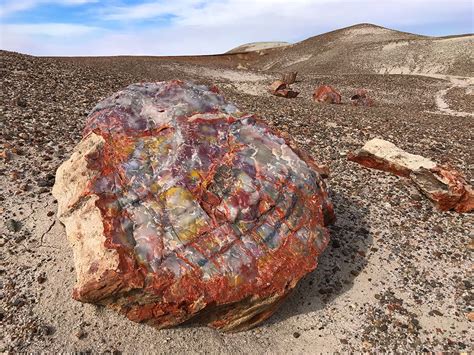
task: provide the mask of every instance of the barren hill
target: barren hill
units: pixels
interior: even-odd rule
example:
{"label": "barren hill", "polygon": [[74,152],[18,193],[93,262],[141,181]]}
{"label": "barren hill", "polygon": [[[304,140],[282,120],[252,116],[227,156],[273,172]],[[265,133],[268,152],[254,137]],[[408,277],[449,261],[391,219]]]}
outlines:
{"label": "barren hill", "polygon": [[291,46],[275,49],[256,59],[252,64],[256,68],[275,71],[292,70],[307,73],[365,73],[388,74],[445,74],[463,76],[472,76],[474,71],[474,35],[470,34],[460,36],[440,37],[430,37],[396,31],[370,24],[360,24],[313,37]]}

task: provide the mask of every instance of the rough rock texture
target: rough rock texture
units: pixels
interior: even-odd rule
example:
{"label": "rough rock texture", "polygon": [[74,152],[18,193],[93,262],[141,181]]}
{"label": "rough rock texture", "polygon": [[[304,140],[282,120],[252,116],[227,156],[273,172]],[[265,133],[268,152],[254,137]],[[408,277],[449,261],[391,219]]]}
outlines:
{"label": "rough rock texture", "polygon": [[429,170],[423,168],[412,172],[410,176],[420,190],[432,200],[433,200],[439,209],[445,211],[454,210],[460,213],[474,211],[474,189],[467,182],[463,175],[451,167],[438,165]]}
{"label": "rough rock texture", "polygon": [[294,98],[298,96],[299,92],[294,91],[283,81],[281,80],[277,80],[271,84],[269,88],[270,91],[273,95],[281,97],[290,98]]}
{"label": "rough rock texture", "polygon": [[324,103],[335,104],[340,104],[341,102],[341,95],[332,87],[328,85],[324,85],[319,87],[314,91],[313,95],[313,99],[316,101]]}
{"label": "rough rock texture", "polygon": [[436,163],[422,156],[408,153],[398,147],[393,143],[380,139],[376,138],[369,141],[359,150],[355,153],[349,153],[348,159],[370,168],[373,168],[390,172],[400,176],[409,177],[412,171],[424,168],[429,170],[435,167]]}
{"label": "rough rock texture", "polygon": [[292,148],[293,144],[251,115],[243,115],[213,89],[178,81],[132,85],[98,104],[88,117],[83,138],[71,158],[58,169],[53,194],[58,200],[58,212],[74,250],[77,277],[74,298],[84,302],[104,304],[120,310],[131,320],[148,323],[157,327],[169,327],[192,319],[225,330],[242,330],[253,326],[270,316],[302,277],[316,268],[318,257],[328,243],[327,225],[333,220],[333,211],[316,164],[304,153]]}
{"label": "rough rock texture", "polygon": [[463,175],[451,167],[447,166],[439,165],[432,161],[419,155],[410,154],[399,148],[392,143],[381,139],[372,139],[365,144],[360,150],[355,153],[349,153],[348,159],[368,167],[390,172],[403,177],[409,177],[424,194],[433,201],[440,210],[445,211],[454,209],[458,212],[469,212],[474,210],[474,189],[468,184]]}

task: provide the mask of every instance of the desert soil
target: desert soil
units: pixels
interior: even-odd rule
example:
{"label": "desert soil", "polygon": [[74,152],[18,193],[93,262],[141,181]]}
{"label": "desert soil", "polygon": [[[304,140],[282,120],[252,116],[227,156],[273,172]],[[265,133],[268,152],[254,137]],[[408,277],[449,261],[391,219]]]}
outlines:
{"label": "desert soil", "polygon": [[[271,96],[265,88],[279,73],[236,70],[222,67],[218,59],[210,57],[205,66],[159,58],[38,58],[1,51],[0,144],[1,200],[0,241],[0,352],[68,351],[128,353],[145,352],[176,353],[304,353],[346,351],[472,351],[472,263],[474,215],[438,211],[408,181],[380,171],[366,169],[345,159],[347,152],[361,147],[367,140],[377,137],[391,141],[409,152],[423,155],[439,162],[449,162],[465,173],[472,184],[474,176],[474,134],[472,116],[456,115],[449,112],[473,112],[472,84],[454,88],[450,80],[417,75],[342,74],[301,74],[294,88],[301,92],[298,98],[290,100]],[[268,123],[289,134],[319,162],[330,166],[331,174],[327,181],[338,220],[331,228],[331,243],[321,258],[317,270],[306,277],[274,316],[253,330],[232,334],[224,334],[205,327],[189,326],[159,331],[147,326],[133,323],[110,310],[74,301],[70,296],[75,279],[72,254],[63,227],[56,219],[56,202],[51,194],[55,171],[79,141],[88,111],[101,99],[134,82],[187,79],[219,86],[223,94],[245,111],[256,113]],[[321,105],[310,100],[314,87],[327,83],[337,88],[345,98],[343,105]],[[372,108],[354,107],[348,104],[348,97],[359,87],[365,87],[378,105]],[[439,107],[440,90],[446,106]]]}

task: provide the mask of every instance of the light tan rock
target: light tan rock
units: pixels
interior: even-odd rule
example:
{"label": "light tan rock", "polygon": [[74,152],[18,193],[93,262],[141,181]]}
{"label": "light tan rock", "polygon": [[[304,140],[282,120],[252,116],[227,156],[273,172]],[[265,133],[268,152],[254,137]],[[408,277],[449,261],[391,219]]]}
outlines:
{"label": "light tan rock", "polygon": [[[103,226],[101,213],[95,203],[98,198],[95,194],[84,198],[83,194],[87,185],[97,172],[89,170],[86,157],[98,152],[104,144],[104,139],[100,136],[93,133],[80,142],[69,159],[60,166],[56,174],[56,181],[52,191],[53,195],[58,201],[58,218],[65,225],[67,237],[73,249],[77,281],[74,291],[74,297],[81,300],[88,300],[95,297],[91,292],[92,286],[102,282],[107,278],[113,277],[113,273],[118,268],[119,258],[116,249],[109,249],[104,246],[105,238],[103,234]],[[107,296],[103,292],[100,297]]]}
{"label": "light tan rock", "polygon": [[53,186],[52,193],[54,197],[58,200],[58,216],[60,220],[68,214],[71,207],[79,203],[82,197],[84,190],[88,183],[98,173],[87,168],[87,163],[86,156],[98,152],[105,142],[101,136],[92,133],[82,140],[75,148],[71,157],[60,166],[56,173],[55,185]]}
{"label": "light tan rock", "polygon": [[419,168],[431,169],[435,167],[436,163],[422,156],[408,153],[389,141],[376,138],[367,142],[360,150],[355,153],[350,153],[348,157],[349,160],[357,162],[365,166],[394,173],[396,175],[408,177],[412,171],[418,170]]}

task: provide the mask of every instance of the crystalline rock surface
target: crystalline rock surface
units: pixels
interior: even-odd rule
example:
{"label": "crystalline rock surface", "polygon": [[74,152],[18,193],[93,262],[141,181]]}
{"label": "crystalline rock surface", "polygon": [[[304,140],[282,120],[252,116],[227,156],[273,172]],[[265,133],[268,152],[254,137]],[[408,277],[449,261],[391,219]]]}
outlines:
{"label": "crystalline rock surface", "polygon": [[314,161],[291,142],[255,116],[243,114],[219,94],[217,89],[179,81],[134,84],[99,103],[89,115],[82,140],[69,160],[59,167],[53,193],[58,200],[58,216],[63,223],[74,252],[77,280],[73,296],[80,301],[107,305],[125,314],[129,319],[162,328],[190,321],[206,324],[227,331],[247,329],[269,317],[302,277],[316,268],[318,257],[328,244],[327,226],[333,218],[333,209]]}

